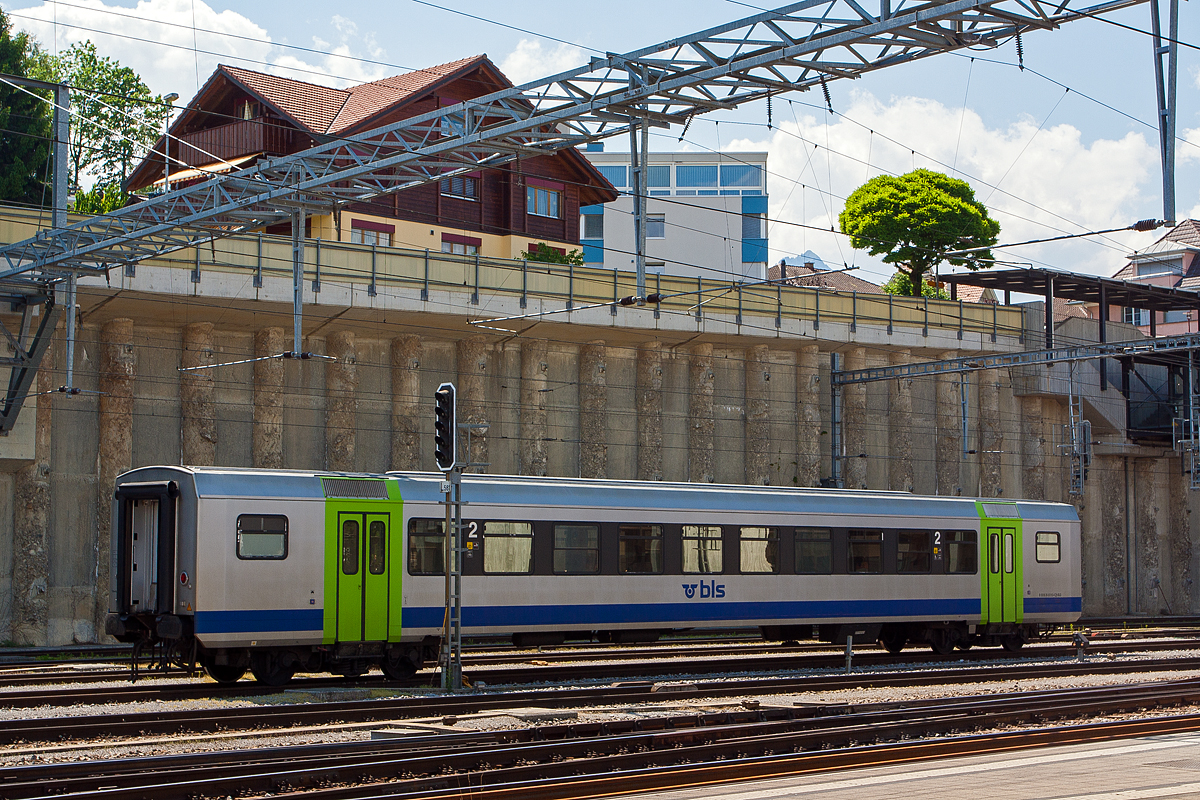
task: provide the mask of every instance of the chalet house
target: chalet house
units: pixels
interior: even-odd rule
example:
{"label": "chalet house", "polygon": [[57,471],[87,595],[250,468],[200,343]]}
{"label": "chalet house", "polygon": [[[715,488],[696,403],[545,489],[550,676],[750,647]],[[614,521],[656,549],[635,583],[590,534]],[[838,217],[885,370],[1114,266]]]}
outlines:
{"label": "chalet house", "polygon": [[[385,124],[513,86],[488,58],[482,55],[342,89],[221,65],[172,124],[167,138],[172,158],[170,188],[205,180],[208,174],[250,166],[257,159],[292,154],[340,136],[359,134]],[[579,247],[580,207],[614,201],[618,195],[612,184],[572,147],[553,155],[527,158],[511,164],[408,189],[369,203],[344,206],[335,221],[333,212],[311,216],[305,233],[311,238],[515,259],[541,242],[561,251]],[[129,192],[161,189],[164,181],[163,139],[125,182]]]}
{"label": "chalet house", "polygon": [[[1130,254],[1128,263],[1114,274],[1113,278],[1139,283],[1194,290],[1200,289],[1200,222],[1188,219],[1180,222],[1147,248]],[[1149,335],[1178,335],[1200,332],[1200,324],[1196,310],[1150,311],[1146,309],[1124,308],[1120,310],[1122,321],[1137,326]]]}

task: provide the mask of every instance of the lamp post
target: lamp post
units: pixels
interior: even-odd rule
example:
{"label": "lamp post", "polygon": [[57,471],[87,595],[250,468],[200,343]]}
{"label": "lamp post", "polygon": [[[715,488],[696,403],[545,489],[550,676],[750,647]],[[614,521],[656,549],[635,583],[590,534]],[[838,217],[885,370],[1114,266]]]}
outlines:
{"label": "lamp post", "polygon": [[164,194],[169,192],[170,184],[169,129],[170,123],[171,107],[173,103],[179,99],[178,93],[170,93],[162,97],[162,101],[169,107],[164,122]]}

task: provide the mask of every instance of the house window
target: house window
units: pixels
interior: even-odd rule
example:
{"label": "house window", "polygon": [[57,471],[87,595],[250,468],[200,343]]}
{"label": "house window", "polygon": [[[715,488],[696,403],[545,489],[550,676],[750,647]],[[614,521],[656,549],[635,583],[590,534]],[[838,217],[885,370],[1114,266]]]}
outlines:
{"label": "house window", "polygon": [[665,239],[665,214],[647,214],[646,231],[647,238],[656,239]]}
{"label": "house window", "polygon": [[441,249],[442,253],[447,253],[459,255],[477,255],[479,252],[479,245],[456,242],[443,241]]}
{"label": "house window", "polygon": [[1150,323],[1149,311],[1146,309],[1138,309],[1127,307],[1123,307],[1123,322],[1137,326],[1148,326]]}
{"label": "house window", "polygon": [[718,187],[718,168],[716,164],[711,165],[676,165],[676,186],[680,187],[697,188]]}
{"label": "house window", "polygon": [[239,104],[237,108],[237,116],[243,120],[249,120],[257,118],[261,115],[261,105],[256,102],[247,100]]}
{"label": "house window", "polygon": [[619,165],[597,165],[596,168],[614,187],[621,188],[627,186],[627,167]]}
{"label": "house window", "polygon": [[742,231],[741,235],[743,240],[750,239],[759,239],[763,238],[763,214],[742,214]]}
{"label": "house window", "polygon": [[647,168],[647,186],[650,188],[668,188],[671,186],[670,165],[652,165]]}
{"label": "house window", "polygon": [[351,243],[372,245],[391,246],[391,233],[355,228],[351,230]]}
{"label": "house window", "polygon": [[760,187],[762,183],[762,168],[756,165],[742,164],[720,165],[720,183],[722,187]]}
{"label": "house window", "polygon": [[1145,263],[1138,263],[1136,270],[1138,278],[1162,275],[1178,275],[1182,274],[1182,259],[1174,259],[1176,260],[1160,261]]}
{"label": "house window", "polygon": [[582,216],[582,224],[583,234],[582,238],[587,239],[604,239],[604,216],[601,214],[588,214]]}
{"label": "house window", "polygon": [[441,180],[441,195],[474,201],[478,200],[478,178],[466,176],[455,176]]}
{"label": "house window", "polygon": [[560,217],[559,206],[560,193],[553,190],[532,186],[527,186],[527,214],[555,218]]}

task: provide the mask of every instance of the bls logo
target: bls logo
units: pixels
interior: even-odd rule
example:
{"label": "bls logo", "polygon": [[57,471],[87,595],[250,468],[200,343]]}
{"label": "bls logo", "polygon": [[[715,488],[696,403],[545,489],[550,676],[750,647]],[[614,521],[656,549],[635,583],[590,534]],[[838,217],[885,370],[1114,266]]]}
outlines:
{"label": "bls logo", "polygon": [[725,597],[725,584],[718,585],[714,580],[708,582],[702,581],[698,584],[682,584],[687,599],[693,599],[696,595],[698,587],[700,599],[719,598]]}

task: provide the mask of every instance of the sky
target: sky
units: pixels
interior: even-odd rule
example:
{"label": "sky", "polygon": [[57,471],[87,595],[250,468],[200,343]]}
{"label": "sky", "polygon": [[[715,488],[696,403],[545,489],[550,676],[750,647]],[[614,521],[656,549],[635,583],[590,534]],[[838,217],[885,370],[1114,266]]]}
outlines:
{"label": "sky", "polygon": [[[893,270],[833,233],[844,198],[871,176],[928,167],[966,179],[1002,227],[1001,243],[1114,228],[1163,215],[1151,37],[1096,20],[1086,19],[1023,36],[1025,70],[1018,69],[1014,44],[942,55],[829,84],[833,114],[816,91],[776,98],[769,130],[764,103],[699,117],[680,141],[681,130],[655,131],[650,146],[660,151],[767,150],[771,259],[813,250],[832,266],[854,266],[862,278],[882,283]],[[335,6],[310,0],[258,0],[254,3],[195,0],[66,0],[62,2],[0,0],[17,28],[28,31],[53,52],[90,37],[100,51],[135,69],[155,93],[177,92],[186,102],[221,62],[324,84],[345,86],[485,52],[517,84],[578,66],[596,53],[629,51],[756,13],[755,6],[733,0],[558,2],[455,0],[343,0]],[[1050,244],[1005,248],[996,255],[1005,262],[1096,274],[1111,274],[1123,265],[1128,252],[1155,242],[1162,232],[1115,234]],[[1177,113],[1177,218],[1200,218],[1200,50],[1180,47]],[[1180,4],[1180,40],[1200,44],[1200,9],[1186,0]],[[1151,9],[1145,4],[1108,15],[1114,21],[1148,31]],[[609,143],[609,149],[625,149],[624,138]]]}

